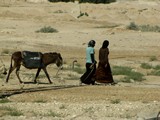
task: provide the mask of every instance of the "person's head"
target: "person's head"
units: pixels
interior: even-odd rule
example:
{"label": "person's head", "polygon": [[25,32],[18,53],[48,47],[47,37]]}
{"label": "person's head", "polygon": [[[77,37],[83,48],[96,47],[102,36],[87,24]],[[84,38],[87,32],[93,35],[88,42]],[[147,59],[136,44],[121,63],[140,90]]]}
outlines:
{"label": "person's head", "polygon": [[102,46],[102,48],[107,48],[109,45],[109,41],[108,40],[104,40]]}
{"label": "person's head", "polygon": [[96,42],[94,41],[96,40],[90,40],[88,44],[88,47],[94,47]]}

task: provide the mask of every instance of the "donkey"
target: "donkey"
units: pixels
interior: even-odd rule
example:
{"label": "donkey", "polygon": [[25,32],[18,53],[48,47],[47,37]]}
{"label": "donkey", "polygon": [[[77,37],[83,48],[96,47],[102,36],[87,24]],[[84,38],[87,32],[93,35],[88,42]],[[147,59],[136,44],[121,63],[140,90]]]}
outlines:
{"label": "donkey", "polygon": [[[50,84],[52,83],[50,79],[49,75],[46,68],[49,64],[55,63],[57,66],[57,67],[62,69],[63,61],[63,60],[60,53],[53,52],[51,53],[43,53],[43,54],[40,52],[35,52],[39,54],[40,54],[41,61],[40,64],[42,64],[36,67],[34,66],[35,67],[30,67],[26,66],[24,57],[24,53],[26,54],[28,52],[32,54],[32,53],[36,53],[34,52],[24,51],[20,52],[22,51],[16,51],[18,52],[14,52],[11,57],[11,62],[8,74],[6,79],[6,83],[8,82],[10,75],[13,71],[15,68],[16,70],[16,74],[18,78],[20,83],[23,83],[19,76],[19,71],[22,64],[25,68],[30,69],[37,69],[37,71],[36,75],[34,79],[34,83],[38,83],[37,82],[36,80],[39,75],[39,74],[42,68],[45,73],[47,77]],[[14,61],[14,65],[12,65],[12,61]],[[30,63],[32,63],[32,60],[30,60]]]}

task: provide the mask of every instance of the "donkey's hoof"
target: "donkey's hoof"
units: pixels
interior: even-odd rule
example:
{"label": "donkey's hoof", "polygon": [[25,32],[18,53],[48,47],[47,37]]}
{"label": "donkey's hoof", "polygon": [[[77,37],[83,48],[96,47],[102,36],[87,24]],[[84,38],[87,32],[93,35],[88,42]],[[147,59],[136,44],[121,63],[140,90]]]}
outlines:
{"label": "donkey's hoof", "polygon": [[24,84],[24,82],[20,81],[20,84]]}
{"label": "donkey's hoof", "polygon": [[33,83],[34,84],[38,84],[35,80]]}
{"label": "donkey's hoof", "polygon": [[7,75],[7,72],[4,72],[1,74],[6,75]]}

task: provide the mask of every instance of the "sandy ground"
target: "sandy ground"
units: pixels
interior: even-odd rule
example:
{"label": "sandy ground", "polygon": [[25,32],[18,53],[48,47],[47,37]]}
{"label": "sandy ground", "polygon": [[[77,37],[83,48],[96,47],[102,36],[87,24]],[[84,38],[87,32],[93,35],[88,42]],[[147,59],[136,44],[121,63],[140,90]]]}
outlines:
{"label": "sandy ground", "polygon": [[[6,76],[1,75],[0,82],[0,92],[1,98],[7,97],[10,102],[6,103],[0,103],[0,119],[5,120],[54,120],[85,120],[143,120],[155,117],[160,110],[160,83],[159,76],[148,75],[150,70],[143,69],[139,66],[143,63],[148,63],[154,66],[160,64],[159,47],[160,49],[160,34],[153,32],[144,32],[127,30],[126,26],[133,22],[139,25],[149,24],[150,25],[160,25],[160,14],[159,1],[121,1],[114,3],[105,5],[101,4],[95,5],[96,4],[60,3],[36,3],[12,0],[10,1],[0,1],[0,42],[1,64],[4,64],[8,70],[10,63],[10,56],[14,51],[25,50],[47,52],[60,52],[65,62],[64,67],[70,68],[74,60],[79,61],[76,63],[84,67],[85,63],[85,49],[89,40],[93,39],[96,40],[96,44],[95,48],[97,62],[98,60],[98,50],[101,46],[103,40],[108,39],[110,42],[110,62],[111,66],[115,65],[132,67],[135,71],[143,73],[145,76],[146,80],[141,82],[124,83],[120,81],[121,76],[113,76],[118,83],[114,86],[102,85],[89,86],[85,85],[80,86],[78,78],[82,75],[74,72],[69,69],[60,71],[58,77],[55,76],[58,68],[54,65],[48,65],[48,71],[53,82],[52,86],[48,83],[47,79],[42,72],[38,80],[39,80],[40,84],[33,84],[31,82],[37,70],[28,70],[22,67],[20,73],[21,77],[27,84],[19,84],[18,80],[14,73],[12,73],[8,84],[5,83]],[[58,30],[58,33],[37,33],[36,31],[46,26],[50,26]],[[22,112],[22,114],[18,116],[12,116],[7,108],[11,108],[20,112]],[[89,16],[76,17],[80,15],[80,10],[83,14],[86,12]],[[154,61],[149,61],[152,56],[158,59]],[[76,76],[75,80],[72,76]]]}

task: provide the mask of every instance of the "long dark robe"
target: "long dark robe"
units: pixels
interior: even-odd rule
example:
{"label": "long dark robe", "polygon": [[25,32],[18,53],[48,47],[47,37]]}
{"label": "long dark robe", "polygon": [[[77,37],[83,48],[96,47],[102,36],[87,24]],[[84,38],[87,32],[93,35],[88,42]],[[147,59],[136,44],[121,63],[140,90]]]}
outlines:
{"label": "long dark robe", "polygon": [[98,66],[96,70],[95,76],[93,77],[95,77],[95,81],[101,83],[111,83],[115,82],[113,80],[113,78],[109,62],[108,57],[109,53],[109,49],[107,48],[100,48],[99,53],[99,61]]}
{"label": "long dark robe", "polygon": [[94,65],[91,69],[91,65],[93,64],[89,63],[86,63],[86,71],[80,78],[81,82],[87,84],[94,84],[95,81],[92,80],[92,78],[95,73],[96,69],[96,65]]}

